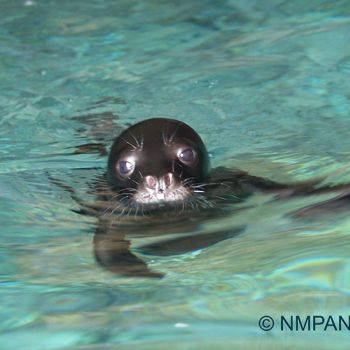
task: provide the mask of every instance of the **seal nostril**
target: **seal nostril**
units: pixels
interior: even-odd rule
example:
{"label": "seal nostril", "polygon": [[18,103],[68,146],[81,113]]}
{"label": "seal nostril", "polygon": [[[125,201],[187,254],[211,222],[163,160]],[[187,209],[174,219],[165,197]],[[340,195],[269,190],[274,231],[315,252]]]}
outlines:
{"label": "seal nostril", "polygon": [[145,177],[145,181],[148,188],[153,189],[155,189],[157,182],[155,178],[155,177],[149,175]]}
{"label": "seal nostril", "polygon": [[173,174],[171,173],[167,173],[164,177],[164,181],[167,187],[168,187],[173,184],[174,180]]}

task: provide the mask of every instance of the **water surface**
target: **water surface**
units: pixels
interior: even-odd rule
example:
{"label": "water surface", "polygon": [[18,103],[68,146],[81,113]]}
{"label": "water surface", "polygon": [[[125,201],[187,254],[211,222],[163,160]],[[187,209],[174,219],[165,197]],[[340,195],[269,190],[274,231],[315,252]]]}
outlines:
{"label": "water surface", "polygon": [[3,349],[179,349],[286,348],[347,348],[349,331],[282,332],[277,329],[266,333],[258,328],[258,319],[263,315],[349,315],[350,289],[349,233],[350,223],[346,213],[335,213],[321,220],[290,220],[283,215],[290,209],[319,199],[312,198],[275,204],[263,196],[251,198],[255,208],[210,225],[233,227],[242,223],[248,226],[243,234],[200,251],[171,257],[145,256],[151,267],[167,274],[162,280],[133,279],[113,275],[99,267],[93,259],[92,247],[95,219],[74,213],[78,207],[69,194],[53,184],[48,175],[57,177],[83,194],[87,192],[89,180],[103,171],[107,159],[97,154],[72,154],[79,144],[102,141],[107,147],[124,126],[154,116],[173,117],[187,122],[201,134],[210,152],[213,165],[237,166],[254,174],[281,181],[295,181],[325,175],[329,183],[350,182],[350,48],[349,44],[350,6],[347,1],[182,1],[68,1],[0,0],[0,160],[1,282],[0,339]]}

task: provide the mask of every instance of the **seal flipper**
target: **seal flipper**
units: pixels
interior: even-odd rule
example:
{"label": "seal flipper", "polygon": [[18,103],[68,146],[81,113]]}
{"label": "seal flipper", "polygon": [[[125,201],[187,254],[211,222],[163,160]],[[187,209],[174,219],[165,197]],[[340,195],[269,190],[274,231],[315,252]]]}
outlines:
{"label": "seal flipper", "polygon": [[138,249],[141,253],[146,254],[162,256],[174,255],[186,253],[197,250],[202,249],[220,242],[224,240],[232,238],[243,232],[245,228],[244,226],[232,230],[216,231],[202,234],[188,235],[185,236],[146,245],[139,248]]}
{"label": "seal flipper", "polygon": [[296,197],[324,195],[327,194],[334,195],[334,197],[302,208],[288,214],[288,217],[308,219],[320,219],[336,213],[343,213],[349,210],[350,206],[350,184],[329,185],[323,183],[327,177],[318,177],[306,181],[286,184],[276,182],[263,178],[251,175],[243,171],[234,169],[229,169],[220,167],[213,170],[211,176],[213,183],[213,192],[220,190],[226,193],[231,191],[241,199],[255,192],[272,193],[276,194],[273,200],[277,200]]}
{"label": "seal flipper", "polygon": [[350,208],[350,193],[345,194],[341,194],[333,198],[314,204],[307,206],[292,212],[288,216],[298,219],[316,220],[332,217],[332,219],[336,215],[343,214],[348,212]]}
{"label": "seal flipper", "polygon": [[130,242],[126,240],[119,235],[107,234],[96,234],[94,237],[94,251],[97,262],[106,269],[116,274],[133,277],[144,277],[159,278],[163,277],[163,274],[149,270],[146,263],[135,255],[130,250]]}
{"label": "seal flipper", "polygon": [[282,196],[312,194],[316,191],[320,191],[322,189],[329,190],[334,188],[326,186],[324,187],[318,187],[325,179],[325,177],[318,177],[307,181],[292,183],[283,183],[256,176],[250,174],[239,169],[231,169],[221,166],[212,170],[210,175],[209,182],[212,183],[212,187],[219,186],[226,186],[232,190],[236,191],[240,194],[250,194],[257,191],[266,192],[276,192]]}

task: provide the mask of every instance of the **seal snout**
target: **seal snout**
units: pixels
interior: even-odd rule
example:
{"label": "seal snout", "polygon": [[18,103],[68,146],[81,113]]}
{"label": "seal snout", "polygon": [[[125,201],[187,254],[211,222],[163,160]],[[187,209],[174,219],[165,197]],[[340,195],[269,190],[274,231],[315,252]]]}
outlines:
{"label": "seal snout", "polygon": [[186,198],[190,193],[189,189],[185,188],[181,184],[177,183],[176,178],[173,173],[169,172],[164,175],[160,176],[148,175],[143,178],[143,183],[139,187],[137,192],[134,196],[135,201],[141,203],[160,203],[176,201],[182,200]]}
{"label": "seal snout", "polygon": [[156,192],[160,193],[164,193],[168,188],[173,186],[175,183],[174,179],[174,175],[172,173],[168,173],[163,176],[159,177],[149,175],[145,177],[145,183],[147,188]]}

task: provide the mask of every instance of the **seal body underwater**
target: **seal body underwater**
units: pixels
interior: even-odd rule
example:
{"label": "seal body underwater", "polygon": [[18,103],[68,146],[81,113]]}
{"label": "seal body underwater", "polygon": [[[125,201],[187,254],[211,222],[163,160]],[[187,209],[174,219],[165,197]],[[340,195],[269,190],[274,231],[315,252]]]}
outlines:
{"label": "seal body underwater", "polygon": [[[321,180],[292,184],[285,184],[250,175],[244,171],[220,167],[211,169],[207,150],[199,135],[188,125],[178,120],[162,118],[153,118],[138,123],[125,130],[114,140],[108,156],[107,172],[95,183],[97,201],[91,205],[76,199],[83,208],[82,213],[96,215],[98,219],[94,241],[94,250],[96,259],[104,268],[115,273],[128,276],[161,277],[161,273],[150,270],[145,262],[131,250],[130,236],[165,235],[163,240],[141,246],[140,250],[143,254],[166,255],[177,254],[203,248],[239,234],[244,230],[244,226],[226,230],[193,234],[204,220],[223,217],[232,209],[232,203],[238,203],[255,193],[273,193],[278,198],[321,194],[330,192],[338,193],[335,198],[290,214],[296,216],[304,216],[315,210],[332,210],[349,201],[350,185],[320,186]],[[172,236],[173,232],[182,232],[186,234]],[[68,190],[73,193],[73,189]]]}

